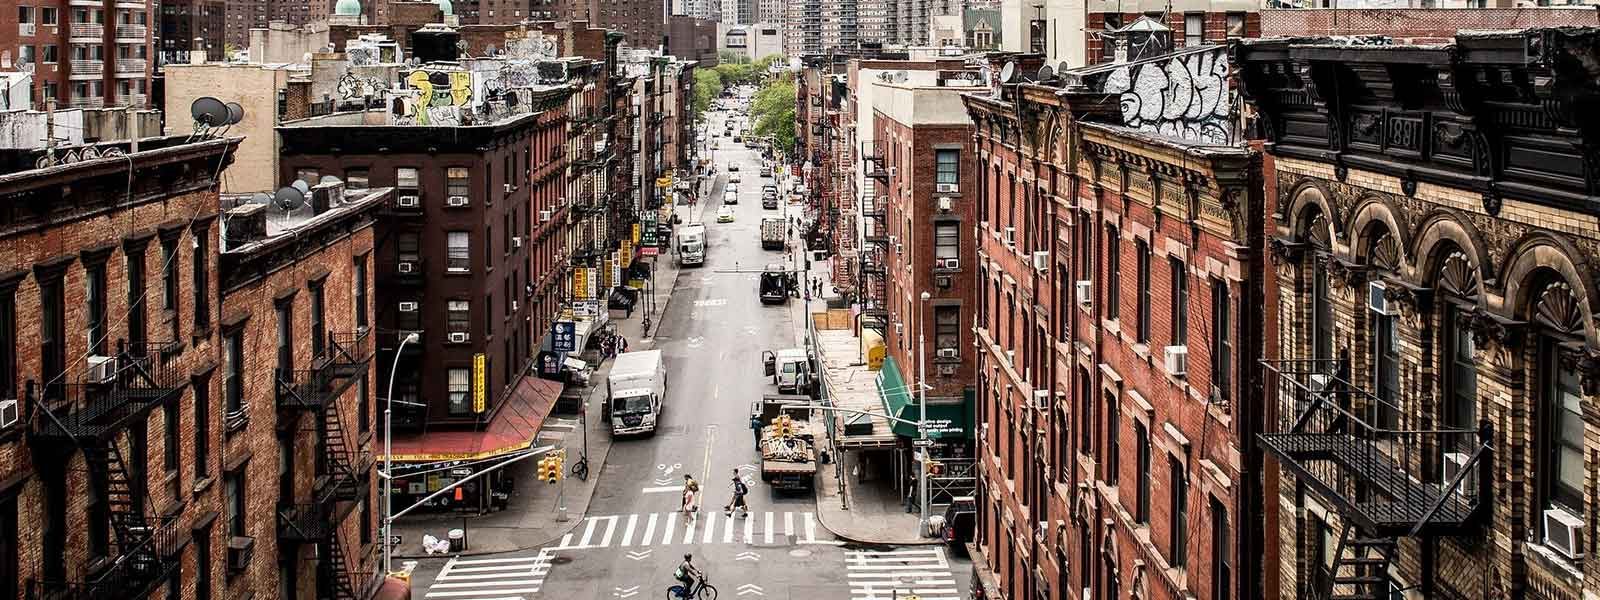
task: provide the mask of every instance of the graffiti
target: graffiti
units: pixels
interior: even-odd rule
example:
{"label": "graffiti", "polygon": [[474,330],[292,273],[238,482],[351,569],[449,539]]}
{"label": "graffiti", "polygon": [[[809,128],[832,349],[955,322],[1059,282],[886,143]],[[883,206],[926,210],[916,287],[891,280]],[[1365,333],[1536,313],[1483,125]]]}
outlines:
{"label": "graffiti", "polygon": [[464,71],[430,71],[418,69],[406,76],[405,83],[416,93],[397,97],[392,109],[397,120],[422,126],[440,126],[461,124],[462,112],[471,110],[469,103],[472,99],[472,74]]}
{"label": "graffiti", "polygon": [[346,56],[351,66],[370,66],[379,64],[379,52],[377,46],[349,44],[346,50]]}
{"label": "graffiti", "polygon": [[505,54],[510,57],[528,60],[535,60],[556,58],[558,54],[557,42],[555,37],[538,33],[531,33],[519,39],[508,38],[505,43]]}
{"label": "graffiti", "polygon": [[1150,61],[1123,65],[1110,72],[1104,81],[1101,91],[1119,95],[1124,125],[1163,135],[1220,144],[1231,144],[1237,134],[1231,116],[1231,98],[1228,85],[1229,63],[1223,47]]}
{"label": "graffiti", "polygon": [[346,72],[340,78],[337,85],[337,90],[341,98],[345,100],[357,100],[365,98],[381,96],[384,91],[388,89],[388,84],[378,77],[356,75],[350,72]]}

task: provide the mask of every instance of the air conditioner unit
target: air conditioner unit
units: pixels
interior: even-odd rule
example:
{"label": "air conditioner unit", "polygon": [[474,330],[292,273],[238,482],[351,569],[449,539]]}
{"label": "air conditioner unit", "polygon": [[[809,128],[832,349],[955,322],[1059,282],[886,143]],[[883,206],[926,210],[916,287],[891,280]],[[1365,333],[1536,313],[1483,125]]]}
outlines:
{"label": "air conditioner unit", "polygon": [[557,202],[558,206],[563,207],[567,206],[568,202],[566,197],[559,197]]}
{"label": "air conditioner unit", "polygon": [[523,240],[521,236],[514,236],[511,241],[512,241],[512,248],[521,248],[523,244]]}
{"label": "air conditioner unit", "polygon": [[1008,350],[1005,352],[1005,356],[1008,363],[1015,364],[1015,350]]}
{"label": "air conditioner unit", "polygon": [[897,167],[891,166],[886,169],[890,178],[897,176]]}
{"label": "air conditioner unit", "polygon": [[903,333],[903,323],[895,323],[895,332],[898,336]]}
{"label": "air conditioner unit", "polygon": [[18,400],[13,399],[0,401],[0,430],[16,424],[19,420],[19,409]]}
{"label": "air conditioner unit", "polygon": [[1008,246],[1015,246],[1015,227],[1006,227],[1004,230],[1003,237],[1004,243]]}
{"label": "air conditioner unit", "polygon": [[[1470,454],[1459,452],[1445,452],[1443,456],[1441,475],[1441,485],[1447,485],[1461,472],[1468,469],[1467,464],[1471,458]],[[1455,490],[1455,494],[1462,497],[1475,493],[1476,487],[1475,473],[1468,471],[1460,484]]]}
{"label": "air conditioner unit", "polygon": [[408,261],[404,261],[397,264],[397,272],[402,273],[412,273],[415,269],[415,263]]}
{"label": "air conditioner unit", "polygon": [[117,373],[115,360],[111,357],[96,355],[87,356],[88,374],[88,383],[103,383],[115,381]]}
{"label": "air conditioner unit", "polygon": [[449,343],[466,343],[469,338],[468,333],[464,332],[451,332],[448,336]]}
{"label": "air conditioner unit", "polygon": [[958,184],[950,183],[940,183],[936,185],[936,192],[943,193],[954,193],[958,192]]}
{"label": "air conditioner unit", "polygon": [[1093,297],[1092,282],[1089,280],[1080,280],[1075,282],[1075,294],[1077,301],[1080,305],[1087,306],[1091,303]]}
{"label": "air conditioner unit", "polygon": [[1187,347],[1183,345],[1165,347],[1165,369],[1170,375],[1179,376],[1185,376],[1187,367]]}
{"label": "air conditioner unit", "polygon": [[1381,315],[1391,315],[1392,313],[1388,304],[1388,300],[1385,295],[1386,285],[1383,281],[1374,281],[1369,284],[1369,295],[1368,302],[1370,310]]}
{"label": "air conditioner unit", "polygon": [[936,357],[943,359],[953,359],[958,358],[958,350],[954,348],[943,348],[936,351]]}
{"label": "air conditioner unit", "polygon": [[936,276],[934,280],[935,286],[939,288],[950,288],[953,284],[953,278],[946,275]]}
{"label": "air conditioner unit", "polygon": [[539,212],[540,222],[547,222],[551,220],[552,216],[552,210],[541,210]]}
{"label": "air conditioner unit", "polygon": [[1047,410],[1049,407],[1049,390],[1033,390],[1033,398],[1034,408],[1038,410]]}
{"label": "air conditioner unit", "polygon": [[408,301],[404,302],[400,302],[398,307],[401,312],[414,312],[418,310],[418,303],[413,301]]}
{"label": "air conditioner unit", "polygon": [[468,201],[466,196],[449,196],[447,199],[447,206],[452,207],[463,207],[467,205]]}
{"label": "air conditioner unit", "polygon": [[515,300],[511,300],[511,310],[514,312],[520,309],[519,301]]}
{"label": "air conditioner unit", "polygon": [[943,376],[950,376],[955,374],[956,365],[952,364],[940,364],[936,366],[938,375]]}
{"label": "air conditioner unit", "polygon": [[1035,270],[1039,272],[1043,272],[1047,270],[1049,262],[1049,253],[1046,251],[1037,251],[1032,253],[1032,265]]}
{"label": "air conditioner unit", "polygon": [[896,244],[896,254],[903,254],[903,244]]}
{"label": "air conditioner unit", "polygon": [[960,263],[958,258],[947,258],[943,259],[940,259],[940,264],[941,268],[952,270],[960,269],[959,268]]}
{"label": "air conditioner unit", "polygon": [[399,196],[397,202],[400,207],[414,208],[419,206],[419,197],[415,195],[406,195],[402,196]]}
{"label": "air conditioner unit", "polygon": [[950,212],[953,208],[953,199],[949,197],[939,197],[937,200],[937,207],[940,212]]}
{"label": "air conditioner unit", "polygon": [[1578,560],[1584,558],[1582,537],[1584,526],[1582,519],[1561,508],[1553,507],[1544,511],[1544,528],[1543,545],[1558,552],[1569,559]]}

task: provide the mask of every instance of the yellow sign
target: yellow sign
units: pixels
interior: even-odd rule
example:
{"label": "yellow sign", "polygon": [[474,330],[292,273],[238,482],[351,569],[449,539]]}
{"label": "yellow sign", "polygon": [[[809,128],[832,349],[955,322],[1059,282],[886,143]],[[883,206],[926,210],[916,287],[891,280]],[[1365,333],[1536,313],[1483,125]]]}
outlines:
{"label": "yellow sign", "polygon": [[632,226],[632,230],[631,241],[636,244],[638,243],[642,235],[642,225],[638,223],[634,223]]}
{"label": "yellow sign", "polygon": [[601,287],[605,288],[609,288],[615,285],[611,278],[613,260],[610,258],[603,259],[603,267],[601,273]]}
{"label": "yellow sign", "polygon": [[622,268],[626,268],[630,266],[633,258],[633,241],[625,238],[620,242],[620,263]]}
{"label": "yellow sign", "polygon": [[473,410],[477,413],[483,413],[486,408],[486,354],[478,353],[473,356]]}
{"label": "yellow sign", "polygon": [[673,180],[669,175],[665,177],[661,177],[656,179],[656,184],[658,188],[668,188],[672,186]]}
{"label": "yellow sign", "polygon": [[587,299],[587,280],[588,274],[586,269],[579,268],[573,270],[572,279],[572,294],[574,298],[581,299]]}

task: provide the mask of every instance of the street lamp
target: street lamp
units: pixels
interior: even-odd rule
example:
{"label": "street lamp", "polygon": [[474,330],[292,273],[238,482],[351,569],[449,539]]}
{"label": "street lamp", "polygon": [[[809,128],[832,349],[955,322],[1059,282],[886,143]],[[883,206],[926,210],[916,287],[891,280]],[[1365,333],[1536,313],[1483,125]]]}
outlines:
{"label": "street lamp", "polygon": [[416,332],[409,332],[400,342],[396,350],[389,377],[386,405],[384,416],[384,436],[385,464],[381,478],[384,488],[383,555],[384,574],[392,572],[391,566],[392,514],[392,409],[394,401],[394,393],[393,388],[399,360],[406,344],[419,342],[421,336]]}
{"label": "street lamp", "polygon": [[928,463],[931,446],[927,423],[925,371],[926,350],[925,345],[925,319],[926,306],[932,295],[925,291],[920,294],[918,324],[918,370],[917,381],[919,397],[919,416],[918,420],[919,440],[921,459],[919,463],[920,529],[926,533],[928,527],[930,496],[928,486]]}

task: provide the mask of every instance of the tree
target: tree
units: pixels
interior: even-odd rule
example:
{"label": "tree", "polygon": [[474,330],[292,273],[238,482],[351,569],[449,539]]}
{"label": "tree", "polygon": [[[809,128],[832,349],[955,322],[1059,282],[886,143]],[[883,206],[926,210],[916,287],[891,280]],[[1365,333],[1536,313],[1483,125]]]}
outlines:
{"label": "tree", "polygon": [[722,50],[718,52],[719,63],[724,64],[742,64],[750,62],[749,57],[741,53],[730,50]]}
{"label": "tree", "polygon": [[723,84],[721,77],[717,71],[712,69],[696,69],[694,73],[695,80],[691,107],[693,119],[698,120],[710,108],[711,104],[722,92]]}
{"label": "tree", "polygon": [[755,95],[750,111],[751,117],[756,120],[755,131],[757,136],[771,138],[776,150],[785,155],[793,154],[796,141],[795,125],[796,103],[796,88],[792,76],[785,74],[767,82]]}
{"label": "tree", "polygon": [[742,85],[757,83],[756,71],[754,65],[749,63],[738,64],[724,63],[713,68],[721,78],[724,87],[732,87]]}
{"label": "tree", "polygon": [[758,73],[765,74],[769,72],[774,64],[786,63],[785,56],[781,54],[771,54],[754,62],[755,69]]}

